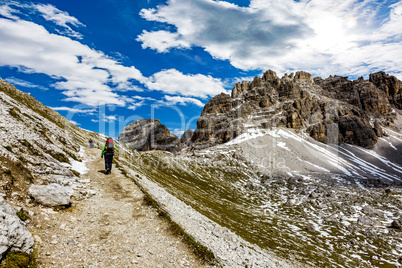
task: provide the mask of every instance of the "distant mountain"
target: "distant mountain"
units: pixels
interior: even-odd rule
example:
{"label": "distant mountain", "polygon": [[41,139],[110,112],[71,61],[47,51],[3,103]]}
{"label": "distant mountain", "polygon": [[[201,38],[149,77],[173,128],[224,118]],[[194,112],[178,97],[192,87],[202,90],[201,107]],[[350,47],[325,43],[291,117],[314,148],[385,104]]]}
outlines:
{"label": "distant mountain", "polygon": [[248,128],[271,129],[277,127],[284,127],[299,130],[308,134],[314,139],[324,143],[337,144],[347,143],[369,148],[373,148],[378,138],[383,136],[382,127],[392,125],[396,117],[395,108],[400,108],[402,104],[401,92],[402,82],[397,79],[382,72],[371,74],[369,82],[361,78],[350,82],[347,77],[336,76],[325,79],[318,77],[313,79],[311,75],[305,72],[299,72],[279,78],[274,71],[266,71],[262,78],[257,77],[251,82],[236,83],[232,91],[232,95],[221,94],[211,99],[205,106],[197,123],[197,127],[192,138],[194,144],[208,146],[225,143],[246,132]]}

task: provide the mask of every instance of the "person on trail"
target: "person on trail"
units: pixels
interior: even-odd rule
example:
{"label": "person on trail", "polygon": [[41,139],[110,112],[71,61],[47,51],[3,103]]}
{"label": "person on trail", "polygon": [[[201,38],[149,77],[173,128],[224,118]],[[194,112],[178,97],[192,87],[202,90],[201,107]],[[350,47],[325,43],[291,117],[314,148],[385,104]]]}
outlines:
{"label": "person on trail", "polygon": [[90,148],[94,148],[94,142],[91,138],[89,141],[89,144]]}
{"label": "person on trail", "polygon": [[112,138],[110,137],[108,137],[103,147],[101,155],[101,157],[102,159],[104,155],[105,157],[105,174],[110,174],[112,169],[112,163],[114,155],[114,150],[115,152],[116,147]]}

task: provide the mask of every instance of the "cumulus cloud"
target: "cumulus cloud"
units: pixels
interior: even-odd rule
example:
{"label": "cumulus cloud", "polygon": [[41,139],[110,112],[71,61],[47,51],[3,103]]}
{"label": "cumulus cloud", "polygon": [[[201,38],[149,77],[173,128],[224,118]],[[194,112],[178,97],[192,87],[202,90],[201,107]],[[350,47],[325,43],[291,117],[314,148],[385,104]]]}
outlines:
{"label": "cumulus cloud", "polygon": [[184,48],[182,49],[190,48],[190,44],[180,38],[179,34],[161,30],[162,31],[149,32],[144,30],[142,34],[135,40],[142,42],[142,47],[144,49],[149,47],[155,49],[159,52],[168,52],[170,48],[174,47],[177,48]]}
{"label": "cumulus cloud", "polygon": [[126,104],[117,93],[113,92],[114,89],[118,90],[125,86],[129,87],[131,85],[130,80],[145,81],[140,71],[133,67],[126,67],[121,65],[115,60],[100,52],[67,37],[50,33],[42,26],[29,21],[17,20],[0,19],[0,61],[0,65],[18,67],[23,71],[30,73],[44,73],[58,80],[53,86],[63,91],[67,101],[74,101],[91,105],[97,105],[100,103],[106,103],[120,105]]}
{"label": "cumulus cloud", "polygon": [[140,14],[144,19],[174,26],[176,30],[169,33],[163,30],[163,34],[170,37],[169,42],[165,39],[157,40],[160,31],[149,32],[145,31],[136,39],[142,42],[142,47],[154,49],[159,52],[165,52],[173,47],[186,48],[195,46],[202,47],[215,58],[229,61],[234,66],[243,70],[266,69],[273,69],[280,72],[286,72],[299,69],[306,70],[318,75],[341,74],[366,74],[374,70],[381,69],[402,76],[395,68],[402,64],[402,54],[397,52],[402,49],[402,2],[388,1],[380,2],[352,0],[343,1],[333,0],[303,0],[299,1],[251,0],[249,7],[241,7],[224,1],[202,0],[170,0],[154,9],[143,9]]}
{"label": "cumulus cloud", "polygon": [[[122,106],[128,104],[129,108],[133,110],[145,104],[142,100],[132,101],[119,93],[129,91],[135,91],[154,90],[164,92],[171,95],[179,95],[204,98],[224,92],[224,85],[221,80],[212,77],[199,74],[184,74],[174,69],[166,70],[156,73],[150,77],[144,77],[140,71],[133,66],[124,66],[114,59],[105,54],[79,42],[66,35],[50,33],[45,27],[34,22],[22,19],[22,17],[33,10],[40,13],[46,19],[65,29],[71,29],[70,26],[83,26],[78,20],[51,5],[20,4],[16,2],[11,2],[0,6],[0,14],[7,18],[0,18],[0,66],[18,67],[20,71],[27,73],[44,73],[55,80],[53,87],[60,90],[66,96],[64,100],[95,106],[105,103],[118,105]],[[159,47],[160,52],[166,50],[171,46],[187,48],[188,44],[179,40],[179,35],[169,33],[164,37],[165,47]],[[146,86],[147,88],[138,87],[138,82]],[[23,81],[15,81],[21,84]]]}
{"label": "cumulus cloud", "polygon": [[163,92],[172,95],[177,95],[197,97],[202,98],[206,98],[209,96],[213,96],[226,91],[223,86],[223,82],[219,79],[199,74],[193,75],[186,75],[175,69],[169,69],[156,73],[152,76],[145,83],[148,88],[152,90],[162,91]]}

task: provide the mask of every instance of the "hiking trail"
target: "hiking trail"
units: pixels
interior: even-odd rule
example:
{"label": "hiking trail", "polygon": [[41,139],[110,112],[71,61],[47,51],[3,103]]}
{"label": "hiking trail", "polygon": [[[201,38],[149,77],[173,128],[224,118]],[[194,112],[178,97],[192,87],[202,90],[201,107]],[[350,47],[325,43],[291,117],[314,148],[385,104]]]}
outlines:
{"label": "hiking trail", "polygon": [[103,174],[105,160],[100,158],[100,149],[85,148],[84,159],[89,172],[81,176],[80,180],[87,181],[87,188],[94,190],[96,194],[90,198],[75,202],[71,208],[57,211],[50,208],[30,207],[32,213],[36,214],[31,230],[37,241],[36,249],[38,253],[38,261],[39,267],[205,267],[179,237],[173,235],[168,222],[161,218],[155,210],[147,205],[143,200],[144,195],[131,179],[126,177],[113,165],[112,174],[108,175]]}

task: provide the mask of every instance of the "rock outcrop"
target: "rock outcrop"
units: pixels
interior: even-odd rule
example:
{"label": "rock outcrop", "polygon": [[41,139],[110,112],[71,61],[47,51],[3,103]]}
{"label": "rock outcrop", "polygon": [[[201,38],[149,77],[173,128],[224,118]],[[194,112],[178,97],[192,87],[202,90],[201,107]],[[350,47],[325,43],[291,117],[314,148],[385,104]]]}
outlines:
{"label": "rock outcrop", "polygon": [[193,136],[193,131],[190,129],[189,129],[183,133],[180,139],[181,143],[188,145],[190,144],[192,136]]}
{"label": "rock outcrop", "polygon": [[159,120],[153,119],[142,119],[134,122],[128,125],[124,128],[122,132],[119,136],[119,141],[124,143],[128,146],[132,148],[136,149],[140,151],[157,150],[163,150],[173,152],[177,152],[181,148],[181,144],[179,138],[175,135],[171,133],[166,126],[161,124]]}
{"label": "rock outcrop", "polygon": [[39,203],[49,207],[58,206],[66,206],[70,204],[71,197],[73,196],[74,192],[72,188],[67,186],[63,186],[59,184],[53,183],[49,185],[32,185],[29,189],[28,194],[33,198]]}
{"label": "rock outcrop", "polygon": [[391,106],[399,107],[400,91],[401,82],[394,77],[389,77],[383,73],[371,74],[369,82],[361,78],[350,82],[347,77],[331,76],[327,79],[313,78],[311,74],[302,71],[279,78],[274,71],[270,70],[263,74],[262,78],[256,76],[253,81],[238,83],[234,86],[231,96],[223,93],[212,98],[205,106],[197,123],[197,128],[192,137],[192,142],[199,147],[207,147],[226,142],[236,137],[249,128],[261,128],[284,127],[305,131],[312,137],[320,142],[337,144],[348,143],[368,148],[372,148],[377,142],[377,138],[382,136],[381,125],[388,125],[392,123],[395,117]]}
{"label": "rock outcrop", "polygon": [[369,79],[370,83],[371,82],[377,87],[384,92],[388,98],[389,102],[397,108],[402,110],[402,82],[398,80],[395,76],[390,76],[386,74],[383,72],[378,72],[376,73],[370,74]]}
{"label": "rock outcrop", "polygon": [[9,251],[17,251],[24,252],[28,254],[32,253],[32,248],[34,244],[34,240],[32,236],[22,221],[17,217],[16,213],[12,207],[4,201],[3,197],[0,196],[0,260],[2,259],[4,254]]}

